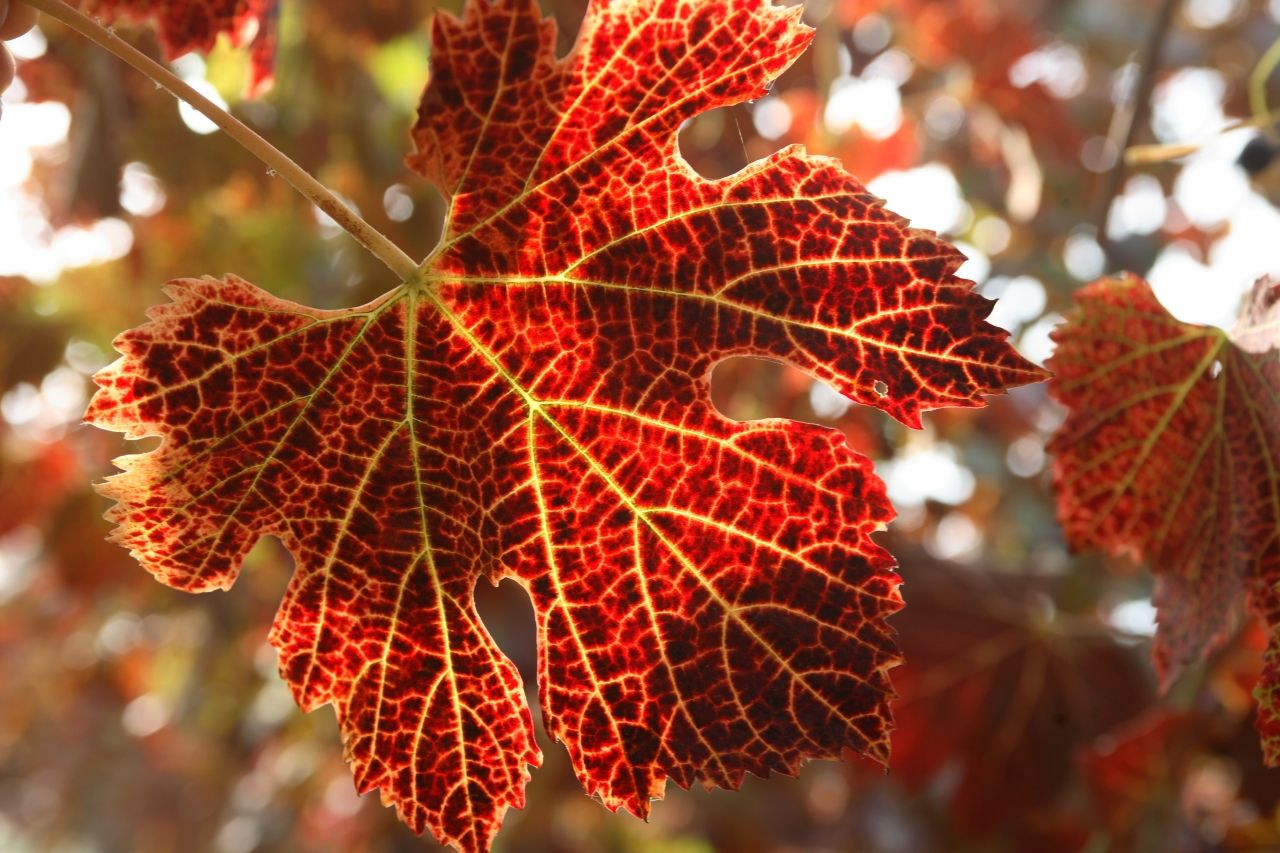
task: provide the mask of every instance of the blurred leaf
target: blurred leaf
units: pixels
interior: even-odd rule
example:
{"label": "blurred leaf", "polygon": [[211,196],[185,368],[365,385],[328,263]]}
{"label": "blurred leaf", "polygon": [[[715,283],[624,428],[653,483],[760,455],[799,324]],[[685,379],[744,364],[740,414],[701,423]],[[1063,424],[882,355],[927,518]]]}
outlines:
{"label": "blurred leaf", "polygon": [[1010,814],[1025,818],[1050,805],[1073,776],[1076,751],[1099,734],[1138,713],[1151,698],[1150,683],[1132,649],[1118,644],[1100,622],[1090,616],[1057,613],[1047,580],[982,571],[915,555],[903,560],[907,607],[895,619],[906,663],[893,672],[899,698],[893,708],[897,722],[893,769],[909,787],[941,796],[951,822],[962,835],[980,837],[1010,828]]}

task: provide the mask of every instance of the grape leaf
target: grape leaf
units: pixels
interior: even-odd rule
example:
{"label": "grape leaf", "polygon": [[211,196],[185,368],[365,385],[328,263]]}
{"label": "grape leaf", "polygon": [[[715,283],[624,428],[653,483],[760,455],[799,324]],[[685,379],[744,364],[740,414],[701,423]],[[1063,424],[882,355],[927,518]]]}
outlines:
{"label": "grape leaf", "polygon": [[870,463],[831,429],[791,421],[731,422],[712,407],[707,376],[717,360],[740,354],[781,358],[915,427],[927,408],[981,405],[981,395],[1042,378],[984,318],[992,305],[953,274],[963,257],[931,234],[910,229],[833,161],[790,147],[723,180],[701,179],[677,153],[679,126],[702,111],[760,96],[811,40],[799,13],[756,0],[592,2],[573,52],[557,60],[555,28],[529,0],[469,3],[463,18],[435,18],[431,81],[424,93],[410,162],[450,199],[445,237],[412,279],[362,308],[326,312],[282,301],[237,278],[175,281],[147,324],[116,339],[122,358],[101,373],[87,418],[132,436],[163,435],[157,450],[127,458],[102,491],[117,500],[115,537],[163,582],[188,591],[228,587],[257,537],[278,535],[298,563],[272,632],[284,677],[304,709],[333,703],[360,791],[378,788],[411,826],[467,851],[486,849],[507,807],[523,805],[527,766],[540,760],[519,676],[478,619],[471,593],[478,579],[516,578],[530,593],[536,614],[541,708],[549,733],[566,744],[583,787],[607,806],[644,816],[668,780],[736,788],[745,773],[794,772],[802,760],[855,749],[884,762],[888,752],[888,670],[900,659],[884,618],[901,606],[892,556],[870,539],[894,514]]}
{"label": "grape leaf", "polygon": [[167,57],[172,59],[192,51],[208,52],[213,49],[219,35],[226,33],[235,45],[249,44],[251,64],[250,95],[254,97],[269,88],[273,81],[279,7],[279,0],[87,0],[84,4],[89,12],[113,19],[120,17],[139,22],[154,21]]}
{"label": "grape leaf", "polygon": [[1273,346],[1280,338],[1280,321],[1274,308],[1280,285],[1268,278],[1257,281],[1234,333],[1177,321],[1161,306],[1147,283],[1132,275],[1102,279],[1080,290],[1074,315],[1054,334],[1059,345],[1049,365],[1057,375],[1050,390],[1069,409],[1067,418],[1050,443],[1060,519],[1072,547],[1097,549],[1147,562],[1158,576],[1155,596],[1159,626],[1153,651],[1158,671],[1167,685],[1187,663],[1203,658],[1226,641],[1246,601],[1266,619],[1272,635],[1263,676],[1255,689],[1268,763],[1280,763],[1280,596],[1275,589],[1280,576],[1280,358]]}
{"label": "grape leaf", "polygon": [[1098,735],[1139,713],[1151,696],[1150,680],[1143,677],[1140,657],[1120,644],[1091,616],[1057,613],[1047,579],[965,567],[918,554],[905,559],[910,606],[894,619],[905,664],[894,672],[896,725],[893,772],[911,790],[931,789],[945,798],[950,826],[967,839],[987,838],[1011,829],[1009,814],[1019,814],[1021,824],[1046,816],[1073,776],[1077,749]]}
{"label": "grape leaf", "polygon": [[1210,720],[1195,712],[1156,706],[1080,750],[1079,764],[1090,791],[1097,824],[1106,826],[1109,833],[1123,849],[1147,849],[1166,846],[1149,837],[1150,827],[1169,829],[1178,825],[1178,816],[1173,806],[1186,777],[1187,771],[1198,751],[1197,734],[1209,729]]}

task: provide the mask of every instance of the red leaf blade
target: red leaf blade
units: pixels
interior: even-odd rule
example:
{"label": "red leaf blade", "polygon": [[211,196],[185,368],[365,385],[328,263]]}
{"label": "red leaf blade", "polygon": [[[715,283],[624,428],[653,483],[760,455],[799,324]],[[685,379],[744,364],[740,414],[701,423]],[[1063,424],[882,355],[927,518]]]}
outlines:
{"label": "red leaf blade", "polygon": [[[1273,286],[1260,280],[1248,302],[1245,323],[1232,337],[1217,329],[1182,323],[1168,314],[1144,280],[1130,276],[1099,280],[1078,293],[1076,313],[1055,334],[1059,346],[1049,364],[1056,374],[1050,390],[1068,409],[1068,417],[1051,442],[1060,519],[1073,548],[1094,548],[1147,561],[1157,575],[1158,632],[1154,652],[1157,666],[1167,684],[1185,664],[1205,657],[1227,638],[1246,597],[1267,619],[1274,633],[1267,659],[1274,661],[1280,612],[1274,587],[1280,575],[1280,359],[1275,349],[1276,323],[1260,318],[1262,301],[1271,306]],[[1258,688],[1260,698],[1274,693],[1277,671],[1273,663]],[[1269,735],[1264,741],[1271,762],[1280,757],[1280,741]],[[1262,702],[1260,726],[1275,715],[1274,704]]]}
{"label": "red leaf blade", "polygon": [[684,788],[698,781],[736,789],[745,773],[794,772],[806,756],[836,756],[846,745],[885,762],[888,754],[887,670],[899,661],[885,617],[901,607],[892,558],[869,538],[891,517],[884,492],[867,459],[850,451],[837,431],[796,423],[730,424],[701,402],[677,422],[596,406],[570,406],[529,430],[532,473],[529,536],[518,546],[516,571],[529,584],[538,616],[542,702],[550,734],[566,743],[585,788],[612,808],[625,807],[642,818],[669,776]]}
{"label": "red leaf blade", "polygon": [[[858,402],[883,409],[908,425],[920,426],[920,412],[943,406],[978,406],[983,394],[1045,377],[1007,346],[1007,333],[984,322],[992,304],[952,274],[964,259],[954,248],[889,212],[835,161],[789,148],[722,181],[707,181],[693,172],[676,151],[676,133],[684,119],[761,94],[807,43],[811,33],[798,20],[799,11],[736,0],[726,3],[595,4],[572,53],[562,61],[553,56],[554,30],[529,2],[471,4],[463,21],[437,18],[432,76],[414,133],[419,150],[409,161],[453,200],[446,240],[433,256],[441,268],[485,289],[508,289],[515,309],[519,290],[571,291],[586,317],[604,303],[654,301],[636,311],[720,330],[689,369],[696,375],[727,354],[751,354],[786,359],[815,374]],[[640,327],[627,334],[647,344],[654,329]],[[496,82],[497,90],[475,94],[476,81]],[[508,32],[523,34],[505,51]]]}
{"label": "red leaf blade", "polygon": [[[519,675],[493,642],[473,607],[474,563],[483,563],[479,506],[460,505],[446,476],[423,482],[423,470],[448,470],[448,423],[417,421],[401,365],[379,364],[380,349],[405,353],[409,301],[395,296],[356,311],[322,312],[276,299],[240,279],[177,282],[168,289],[174,303],[151,310],[151,322],[117,339],[123,358],[97,376],[101,389],[90,404],[89,421],[135,435],[162,434],[167,440],[154,452],[118,460],[124,470],[101,490],[119,502],[108,516],[119,524],[113,537],[164,583],[193,591],[230,587],[245,553],[261,535],[278,535],[295,557],[298,567],[272,629],[283,675],[303,709],[333,703],[360,791],[380,788],[409,825],[465,850],[485,849],[508,806],[522,807],[528,765],[541,762]],[[418,358],[422,368],[438,369],[441,353],[424,347]],[[439,320],[425,313],[414,321],[438,330]]]}
{"label": "red leaf blade", "polygon": [[228,586],[257,536],[279,535],[299,563],[273,632],[286,679],[303,707],[335,704],[361,789],[378,787],[414,827],[467,850],[486,849],[506,807],[522,804],[526,765],[539,760],[517,674],[476,619],[470,592],[478,577],[517,577],[532,594],[538,627],[540,686],[549,729],[565,741],[585,789],[642,816],[666,780],[736,786],[745,772],[793,772],[805,758],[836,757],[848,746],[884,761],[889,727],[887,670],[899,660],[885,619],[901,606],[891,557],[870,539],[893,516],[881,482],[833,430],[788,422],[730,423],[712,407],[706,378],[715,362],[735,353],[785,358],[912,425],[927,408],[980,405],[980,395],[1041,378],[984,319],[991,305],[952,275],[960,255],[932,235],[910,229],[832,162],[789,149],[724,181],[702,180],[678,157],[674,136],[685,117],[758,94],[808,43],[797,12],[754,1],[593,3],[574,53],[556,60],[553,29],[526,0],[470,3],[462,20],[440,19],[413,163],[452,199],[445,240],[415,278],[365,307],[328,313],[277,300],[238,279],[179,282],[151,322],[116,342],[125,358],[102,373],[88,418],[102,426],[166,439],[156,451],[128,459],[104,491],[116,498],[117,537],[161,580],[187,590]]}

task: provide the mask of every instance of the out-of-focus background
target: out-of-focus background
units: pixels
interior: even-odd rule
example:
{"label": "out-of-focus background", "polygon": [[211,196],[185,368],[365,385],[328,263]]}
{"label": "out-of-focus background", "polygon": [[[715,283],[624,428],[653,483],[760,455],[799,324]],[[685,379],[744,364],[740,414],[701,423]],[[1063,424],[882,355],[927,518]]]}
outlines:
{"label": "out-of-focus background", "polygon": [[[279,678],[266,633],[292,566],[277,542],[261,542],[232,592],[193,596],[163,588],[105,538],[104,501],[89,488],[129,446],[120,437],[80,425],[92,373],[112,359],[111,337],[141,322],[168,278],[234,272],[281,296],[323,307],[355,306],[393,285],[384,269],[254,159],[135,73],[50,21],[12,45],[21,67],[0,119],[0,850],[37,851],[429,850],[371,796],[355,796],[330,709],[300,714]],[[782,416],[835,425],[875,461],[900,515],[883,539],[900,559],[907,609],[895,620],[909,664],[895,671],[900,696],[892,773],[859,759],[809,764],[798,778],[749,779],[740,793],[670,790],[647,823],[610,813],[580,793],[561,746],[547,742],[524,811],[509,813],[497,849],[516,851],[1280,850],[1280,771],[1263,771],[1251,717],[1261,635],[1245,622],[1226,651],[1157,697],[1147,651],[1153,627],[1149,574],[1127,564],[1067,552],[1055,520],[1043,441],[1061,417],[1042,386],[1021,389],[979,411],[933,413],[916,433],[779,364],[740,359],[716,368],[716,404],[735,419]],[[993,317],[1032,360],[1051,353],[1050,334],[1080,283],[1122,267],[1148,275],[1164,303],[1183,320],[1230,326],[1239,296],[1259,274],[1280,272],[1280,172],[1253,130],[1226,130],[1248,112],[1247,77],[1280,32],[1278,0],[1182,0],[1161,45],[1161,63],[1148,74],[1137,58],[1165,0],[810,0],[805,11],[817,40],[765,99],[698,117],[681,134],[682,153],[706,176],[723,176],[787,143],[839,158],[895,210],[955,241],[970,258],[963,272],[998,302]],[[243,100],[248,60],[230,47],[176,61],[174,68],[299,160],[414,256],[425,256],[442,228],[442,201],[401,162],[428,63],[429,0],[283,1],[277,84],[262,100]],[[532,610],[517,586],[477,588],[485,621],[534,689]],[[1134,142],[1200,145],[1184,157],[1115,172],[1126,111],[1148,80],[1151,108],[1140,107]],[[550,0],[568,50],[586,0]],[[121,29],[119,34],[158,54],[149,31]]]}

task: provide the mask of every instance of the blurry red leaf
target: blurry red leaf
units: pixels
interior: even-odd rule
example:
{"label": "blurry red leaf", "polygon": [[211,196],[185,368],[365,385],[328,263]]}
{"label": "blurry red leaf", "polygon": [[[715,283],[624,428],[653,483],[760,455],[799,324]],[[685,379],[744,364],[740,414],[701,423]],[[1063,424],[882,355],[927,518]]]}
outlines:
{"label": "blurry red leaf", "polygon": [[1275,692],[1280,689],[1278,633],[1280,601],[1274,585],[1280,577],[1280,356],[1273,347],[1280,325],[1274,308],[1280,285],[1265,278],[1255,284],[1238,328],[1231,336],[1219,329],[1183,323],[1169,315],[1143,280],[1127,276],[1099,280],[1078,293],[1076,309],[1055,335],[1059,345],[1050,365],[1057,375],[1050,390],[1068,408],[1068,417],[1051,442],[1060,518],[1071,544],[1146,561],[1157,575],[1156,600],[1160,623],[1154,650],[1156,665],[1167,683],[1186,663],[1202,658],[1221,645],[1234,626],[1245,597],[1267,619],[1272,636],[1265,669],[1256,690],[1260,702],[1259,723],[1269,764],[1280,760],[1280,721]]}
{"label": "blurry red leaf", "polygon": [[565,742],[583,786],[610,807],[644,815],[667,781],[737,787],[745,773],[794,772],[804,758],[837,756],[847,746],[884,761],[888,747],[888,670],[899,658],[884,618],[901,606],[891,556],[870,539],[893,515],[873,467],[830,429],[790,421],[730,422],[712,408],[706,377],[715,362],[735,354],[781,358],[915,427],[928,408],[980,406],[982,395],[1041,378],[984,319],[991,305],[953,274],[962,259],[953,248],[889,212],[834,162],[790,147],[722,181],[699,178],[677,154],[677,130],[697,113],[760,96],[810,41],[800,12],[756,1],[592,3],[573,53],[557,60],[555,27],[527,0],[470,3],[464,19],[436,18],[431,83],[424,93],[411,163],[450,199],[446,236],[413,279],[362,308],[324,312],[278,299],[237,278],[175,281],[147,324],[116,339],[124,358],[101,373],[88,418],[103,427],[166,439],[155,451],[126,458],[103,492],[117,499],[115,538],[166,584],[191,591],[230,587],[249,548],[264,533],[280,537],[298,566],[273,630],[283,673],[303,708],[334,704],[360,790],[379,788],[410,825],[466,850],[486,849],[507,807],[523,805],[527,765],[540,760],[519,676],[477,617],[471,591],[479,578],[516,577],[531,594],[537,618],[542,715],[552,736]]}
{"label": "blurry red leaf", "polygon": [[34,103],[56,101],[69,104],[74,103],[82,85],[79,74],[61,55],[50,52],[41,56],[23,61],[18,67],[17,76],[24,86],[26,103]]}
{"label": "blurry red leaf", "polygon": [[1081,751],[1080,759],[1092,796],[1094,808],[1114,843],[1125,849],[1138,849],[1137,835],[1147,822],[1169,825],[1169,810],[1177,805],[1177,791],[1196,742],[1195,731],[1206,723],[1200,716],[1191,712],[1157,707],[1103,736]]}
{"label": "blurry red leaf", "polygon": [[1139,712],[1151,694],[1134,653],[1116,643],[1096,620],[1085,616],[1058,617],[1042,580],[980,571],[913,556],[905,588],[910,606],[893,619],[906,664],[893,672],[899,698],[893,705],[897,725],[893,770],[910,787],[917,790],[944,777],[949,780],[948,815],[961,833],[979,837],[1010,826],[1010,815],[1018,815],[1021,824],[1050,806],[1073,774],[1077,750],[1099,734]]}
{"label": "blurry red leaf", "polygon": [[772,151],[777,145],[801,144],[813,153],[833,156],[839,159],[847,171],[865,184],[887,171],[911,168],[920,162],[920,149],[915,121],[905,116],[898,129],[885,138],[876,138],[864,133],[857,124],[838,136],[830,133],[821,119],[822,102],[811,88],[799,87],[771,95],[785,105],[789,119],[787,130],[775,140],[755,139],[753,147]]}
{"label": "blurry red leaf", "polygon": [[1268,644],[1269,632],[1261,619],[1251,617],[1241,629],[1236,638],[1219,653],[1209,674],[1210,686],[1217,701],[1226,708],[1238,713],[1251,713],[1256,703],[1253,694],[1261,676],[1263,667],[1263,657]]}
{"label": "blurry red leaf", "polygon": [[0,536],[23,525],[44,522],[47,514],[57,507],[63,498],[79,480],[82,474],[71,449],[63,441],[39,442],[19,440],[0,427]]}
{"label": "blurry red leaf", "polygon": [[252,65],[250,95],[259,94],[269,88],[273,80],[280,0],[80,0],[89,12],[108,19],[123,18],[139,22],[151,21],[155,24],[169,59],[194,51],[209,53],[213,48],[219,35],[226,34],[236,46],[249,44]]}
{"label": "blurry red leaf", "polygon": [[840,19],[854,22],[877,8],[900,19],[904,43],[914,59],[932,70],[945,70],[957,65],[965,68],[970,85],[967,96],[990,107],[1006,123],[1025,128],[1037,151],[1048,151],[1065,162],[1077,163],[1082,138],[1077,123],[1069,114],[1065,103],[1038,80],[1022,87],[1014,84],[1009,74],[1016,61],[1049,43],[1047,37],[1017,4],[983,0],[841,0]]}

